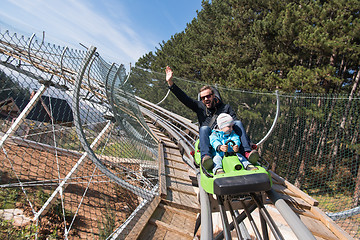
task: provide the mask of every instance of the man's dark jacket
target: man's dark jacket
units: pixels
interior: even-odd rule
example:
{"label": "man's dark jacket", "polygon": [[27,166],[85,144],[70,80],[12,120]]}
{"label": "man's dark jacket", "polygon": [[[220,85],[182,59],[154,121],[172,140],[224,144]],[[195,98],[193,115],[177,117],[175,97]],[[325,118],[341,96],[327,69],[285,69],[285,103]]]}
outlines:
{"label": "man's dark jacket", "polygon": [[[216,98],[215,100],[216,102],[214,107],[210,109],[206,108],[205,104],[201,101],[198,101],[191,98],[185,93],[175,84],[168,88],[173,92],[176,97],[186,106],[196,113],[199,123],[200,127],[203,126],[208,126],[212,122],[211,126],[209,126],[213,129],[216,125],[216,119],[219,114],[223,113],[227,113],[232,116],[233,120],[237,120],[235,112],[231,107],[229,104],[224,104],[220,99]],[[216,114],[214,119],[212,121],[212,119],[215,113]]]}

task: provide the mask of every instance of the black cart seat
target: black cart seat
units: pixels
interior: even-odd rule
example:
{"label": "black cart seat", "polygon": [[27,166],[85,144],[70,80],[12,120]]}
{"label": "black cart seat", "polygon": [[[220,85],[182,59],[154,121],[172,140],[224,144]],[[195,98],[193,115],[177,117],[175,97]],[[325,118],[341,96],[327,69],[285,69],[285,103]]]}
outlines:
{"label": "black cart seat", "polygon": [[255,192],[267,191],[271,189],[271,183],[268,174],[264,173],[259,173],[257,174],[253,174],[238,176],[226,177],[222,178],[218,178],[214,180],[214,193],[217,195],[228,195],[243,194]]}

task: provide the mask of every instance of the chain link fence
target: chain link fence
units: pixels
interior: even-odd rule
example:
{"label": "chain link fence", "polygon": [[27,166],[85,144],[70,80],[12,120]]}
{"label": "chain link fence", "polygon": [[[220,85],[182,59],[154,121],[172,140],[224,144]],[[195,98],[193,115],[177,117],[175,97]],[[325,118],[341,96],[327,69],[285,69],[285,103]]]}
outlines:
{"label": "chain link fence", "polygon": [[[355,238],[360,239],[360,148],[359,124],[360,96],[306,94],[298,93],[290,94],[278,93],[278,97],[280,101],[280,114],[274,129],[270,135],[259,147],[262,157],[268,164],[270,169],[287,180],[318,201],[321,209],[342,228]],[[252,141],[257,144],[266,136],[272,125],[276,114],[277,105],[277,94],[273,93],[244,91],[226,88],[222,86],[215,86],[219,91],[224,102],[229,104],[236,110],[238,118],[242,121]],[[195,114],[179,102],[173,94],[169,93],[165,79],[165,72],[160,73],[138,68],[133,68],[129,81],[133,86],[136,95],[192,120],[196,123],[197,119]],[[189,96],[196,99],[200,88],[206,84],[174,77],[174,82]],[[147,95],[150,86],[152,95]]]}
{"label": "chain link fence", "polygon": [[[158,149],[157,144],[143,119],[134,97],[136,95],[190,119],[196,122],[196,116],[183,106],[167,89],[164,73],[149,72],[139,68],[134,68],[128,77],[123,66],[106,63],[93,48],[82,51],[51,45],[33,35],[28,38],[0,29],[0,165],[1,238],[7,239],[36,238],[86,238],[105,239],[125,235],[124,230],[136,211],[142,208],[157,192],[158,175],[157,168]],[[360,214],[359,197],[360,191],[359,96],[292,94],[280,93],[280,116],[271,135],[259,148],[262,156],[269,164],[269,168],[317,200],[321,209],[354,238],[360,238]],[[244,124],[253,142],[258,143],[270,129],[276,112],[276,94],[244,91],[217,86],[224,101],[231,104]],[[201,83],[175,78],[175,82],[190,96],[196,98]]]}
{"label": "chain link fence", "polygon": [[130,216],[134,219],[134,213],[158,193],[158,143],[145,123],[134,96],[126,83],[127,77],[124,66],[108,63],[100,57],[95,48],[91,47],[85,51],[75,50],[46,43],[43,36],[24,37],[0,28],[0,195],[0,239],[59,239],[106,239],[122,235]]}

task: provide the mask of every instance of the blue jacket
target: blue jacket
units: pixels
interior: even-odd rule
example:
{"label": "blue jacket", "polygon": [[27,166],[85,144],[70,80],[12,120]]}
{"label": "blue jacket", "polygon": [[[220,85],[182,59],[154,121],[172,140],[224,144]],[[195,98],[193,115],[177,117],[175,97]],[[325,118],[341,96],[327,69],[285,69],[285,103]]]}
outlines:
{"label": "blue jacket", "polygon": [[[240,138],[234,131],[234,130],[229,134],[224,134],[224,132],[222,131],[216,130],[212,130],[212,134],[210,136],[210,142],[211,146],[215,149],[216,153],[216,155],[218,155],[222,157],[224,156],[224,152],[220,151],[217,151],[217,147],[221,145],[225,145],[225,144],[227,140],[231,140],[235,142],[235,146],[236,145],[240,146],[241,143]],[[228,143],[229,149],[228,147],[228,152],[233,152],[232,144],[230,143]]]}

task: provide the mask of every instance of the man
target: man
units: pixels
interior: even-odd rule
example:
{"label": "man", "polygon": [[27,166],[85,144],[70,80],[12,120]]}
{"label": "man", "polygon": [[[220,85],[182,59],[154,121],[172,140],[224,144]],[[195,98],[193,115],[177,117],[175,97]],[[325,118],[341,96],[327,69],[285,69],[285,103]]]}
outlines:
{"label": "man", "polygon": [[199,130],[199,144],[203,166],[207,169],[211,169],[213,165],[212,156],[213,155],[209,137],[216,124],[216,117],[222,113],[228,113],[234,120],[234,131],[240,136],[241,142],[241,146],[239,152],[245,156],[251,163],[255,164],[259,158],[259,154],[256,150],[252,150],[251,143],[240,120],[237,120],[236,114],[229,104],[224,104],[219,97],[215,97],[215,90],[210,86],[203,86],[200,90],[200,101],[195,100],[186,95],[172,80],[173,72],[168,65],[165,70],[166,74],[166,78],[169,88],[182,103],[196,113],[200,127]]}

